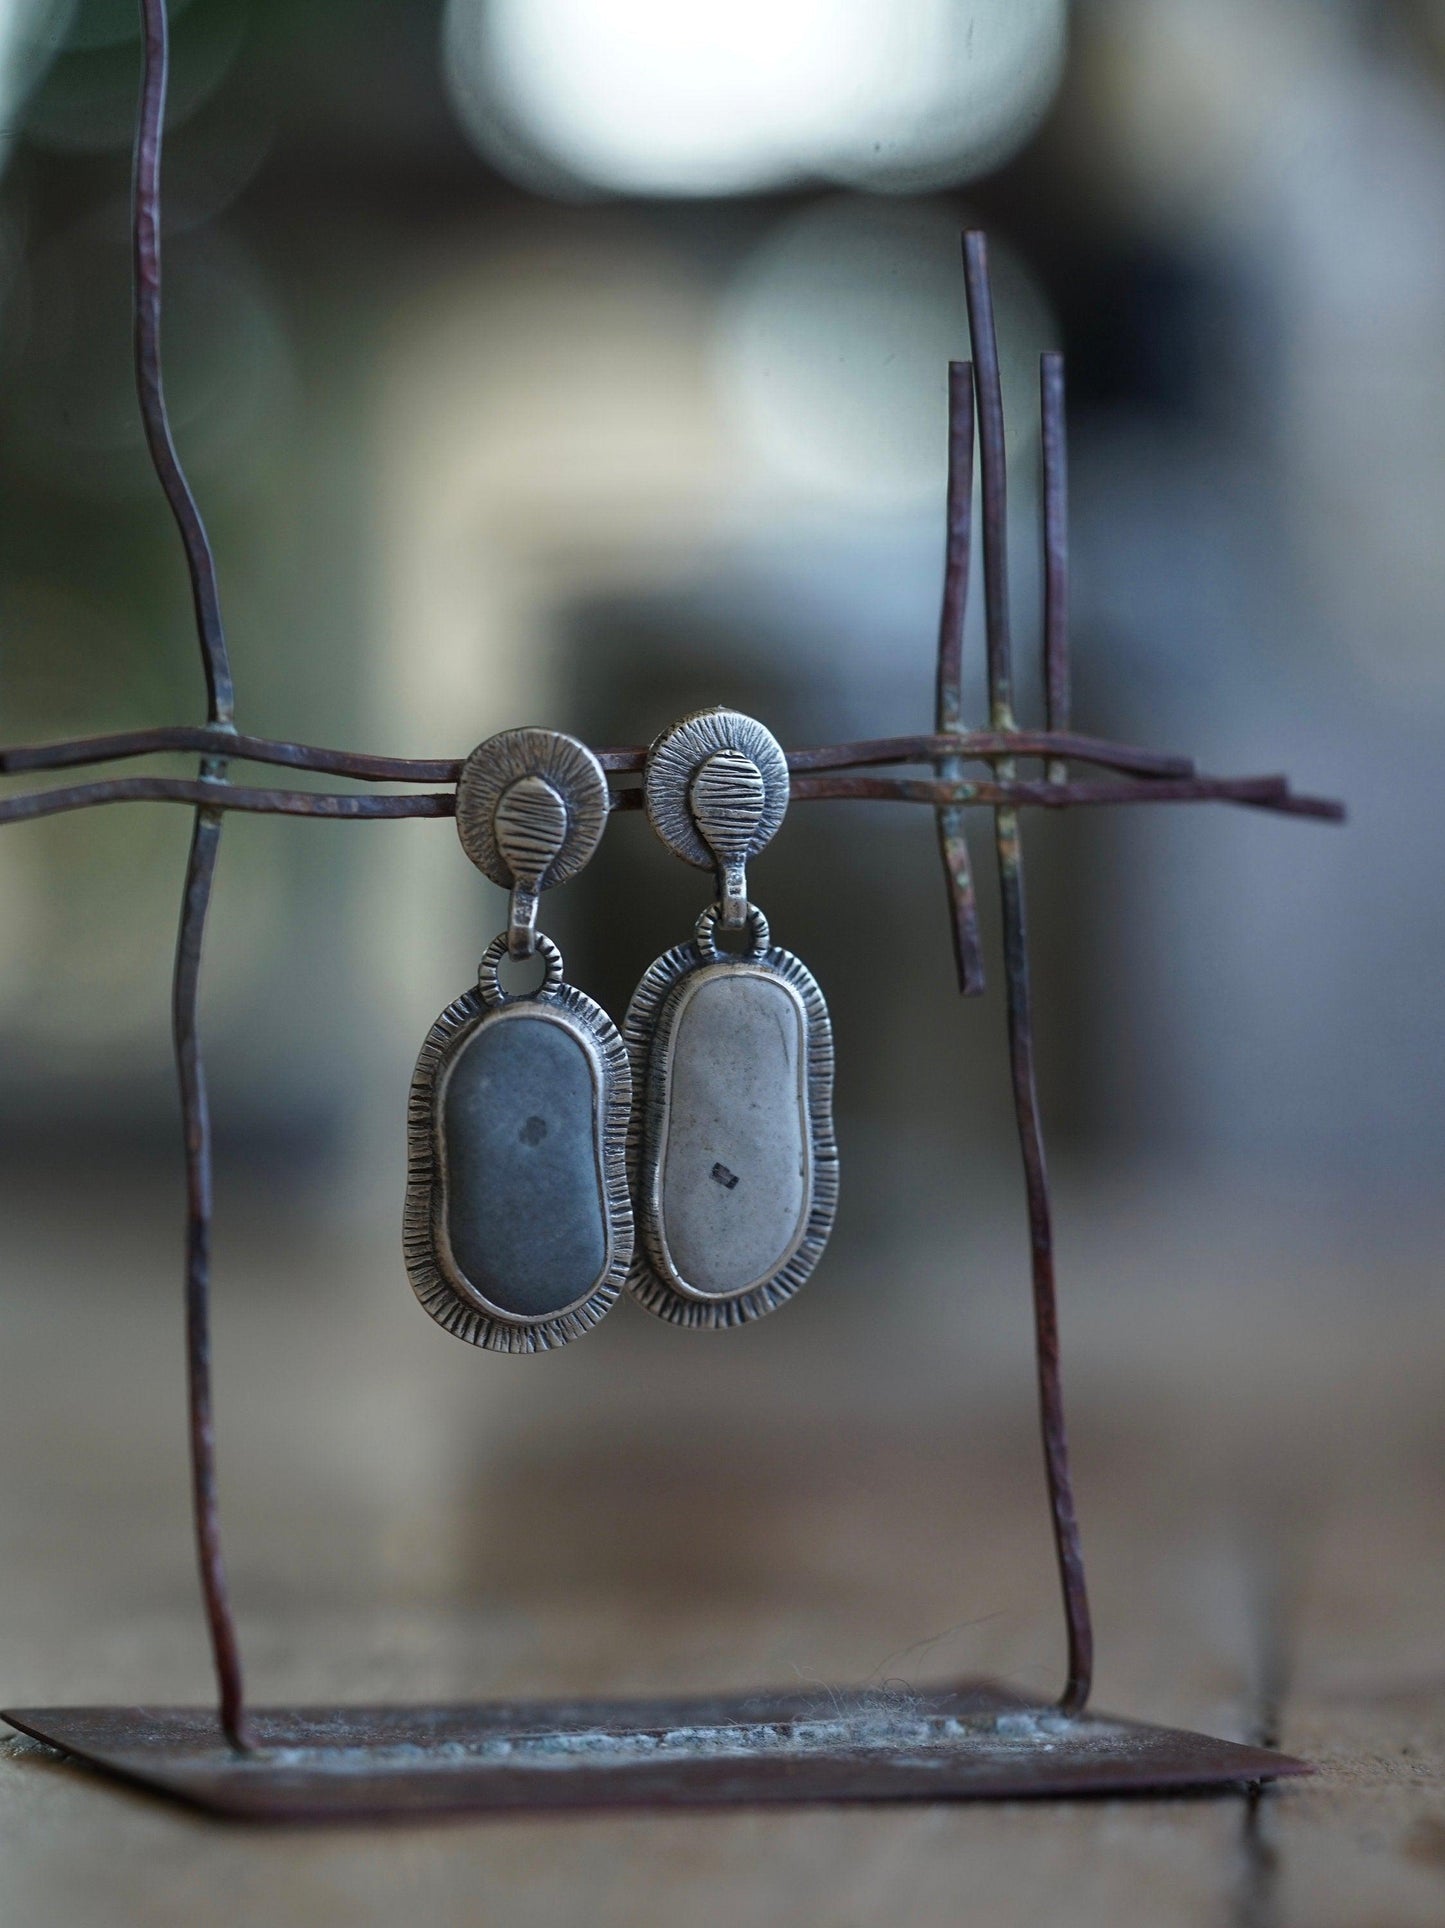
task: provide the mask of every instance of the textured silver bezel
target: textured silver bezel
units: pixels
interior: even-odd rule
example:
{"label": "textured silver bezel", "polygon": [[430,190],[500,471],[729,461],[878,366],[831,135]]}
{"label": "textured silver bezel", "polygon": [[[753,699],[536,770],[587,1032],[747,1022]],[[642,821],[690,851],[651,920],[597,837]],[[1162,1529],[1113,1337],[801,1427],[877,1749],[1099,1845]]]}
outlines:
{"label": "textured silver bezel", "polygon": [[[411,1086],[408,1110],[408,1179],[403,1224],[403,1249],[410,1284],[423,1308],[448,1331],[469,1343],[494,1351],[528,1353],[553,1349],[593,1328],[614,1304],[627,1277],[634,1250],[634,1229],[626,1160],[632,1089],[629,1056],[616,1028],[601,1007],[573,986],[563,984],[530,997],[489,1004],[476,990],[467,991],[441,1013],[422,1044]],[[596,1080],[599,1173],[607,1237],[608,1265],[588,1295],[561,1311],[526,1319],[491,1306],[453,1267],[444,1227],[441,1101],[446,1077],[464,1043],[485,1023],[515,1021],[525,1017],[558,1023],[578,1039],[588,1054]]]}
{"label": "textured silver bezel", "polygon": [[713,869],[718,860],[694,821],[690,797],[692,781],[700,766],[720,750],[737,750],[758,767],[764,786],[764,806],[744,857],[756,855],[772,840],[783,820],[789,803],[790,781],[785,754],[776,739],[762,724],[735,710],[719,707],[693,713],[658,736],[648,750],[644,787],[645,807],[656,834],[676,855],[701,868]]}
{"label": "textured silver bezel", "polygon": [[496,807],[509,786],[529,774],[544,778],[562,797],[567,813],[567,833],[561,849],[538,879],[537,890],[546,889],[578,873],[595,853],[611,808],[606,778],[598,759],[586,745],[566,734],[536,727],[523,727],[500,732],[475,748],[464,763],[456,788],[456,821],[460,841],[469,859],[492,881],[510,890],[516,880],[498,846],[494,822]]}
{"label": "textured silver bezel", "polygon": [[[658,1316],[678,1325],[707,1329],[735,1327],[764,1316],[786,1302],[808,1280],[825,1247],[835,1219],[838,1196],[838,1158],[832,1111],[834,1052],[831,1022],[823,994],[808,968],[790,952],[775,946],[753,955],[706,957],[694,941],[665,952],[647,971],[634,994],[624,1021],[623,1036],[631,1061],[636,1099],[626,1145],[637,1224],[636,1251],[626,1283],[629,1295]],[[811,1193],[803,1232],[782,1264],[765,1281],[726,1298],[681,1291],[669,1281],[656,1210],[659,1134],[665,1115],[669,1056],[681,989],[700,972],[758,972],[779,978],[800,1002],[805,1021]]]}

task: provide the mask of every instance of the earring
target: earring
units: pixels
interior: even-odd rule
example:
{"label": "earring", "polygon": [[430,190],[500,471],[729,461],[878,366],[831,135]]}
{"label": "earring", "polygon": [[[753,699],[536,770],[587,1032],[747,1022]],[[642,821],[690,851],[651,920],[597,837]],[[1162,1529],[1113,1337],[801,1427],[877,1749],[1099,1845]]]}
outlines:
{"label": "earring", "polygon": [[[612,1306],[627,1275],[635,1243],[624,1155],[632,1089],[627,1054],[614,1024],[597,1004],[563,980],[558,946],[535,928],[540,891],[577,873],[595,852],[610,809],[605,777],[593,752],[568,735],[527,727],[491,737],[468,756],[456,789],[456,817],[463,850],[479,870],[511,891],[508,929],[487,947],[476,984],[443,1011],[423,1043],[410,1090],[404,1248],[409,1281],[422,1305],[447,1330],[475,1345],[508,1353],[548,1350],[590,1329]],[[498,983],[501,960],[542,957],[545,977],[536,992],[511,996]]]}
{"label": "earring", "polygon": [[[812,974],[794,955],[771,945],[768,921],[747,898],[746,862],[773,838],[787,810],[790,781],[783,751],[766,728],[738,712],[720,708],[695,713],[657,738],[647,756],[644,799],[653,828],[675,855],[717,873],[718,899],[699,916],[695,939],[658,958],[639,983],[623,1025],[637,1097],[627,1149],[640,1237],[627,1288],[642,1305],[677,1325],[731,1327],[761,1316],[785,1302],[810,1276],[826,1244],[836,1212],[838,1173],[832,1118],[833,1042],[826,1002]],[[719,930],[745,934],[741,952],[719,950]]]}

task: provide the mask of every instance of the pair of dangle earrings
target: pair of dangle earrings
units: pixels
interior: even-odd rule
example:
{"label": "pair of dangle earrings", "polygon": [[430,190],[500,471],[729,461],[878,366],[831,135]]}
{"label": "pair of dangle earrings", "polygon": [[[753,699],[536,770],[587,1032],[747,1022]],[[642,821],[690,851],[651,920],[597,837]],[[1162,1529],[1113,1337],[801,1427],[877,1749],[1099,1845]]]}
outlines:
{"label": "pair of dangle earrings", "polygon": [[[466,760],[457,789],[458,834],[470,860],[511,893],[508,928],[485,951],[476,985],[446,1008],[425,1038],[411,1086],[404,1250],[411,1285],[427,1312],[456,1336],[494,1351],[546,1351],[590,1329],[626,1291],[669,1322],[694,1327],[736,1326],[778,1307],[807,1280],[824,1249],[837,1207],[837,1160],[832,1121],[833,1048],[827,1007],[816,981],[798,958],[772,944],[767,919],[747,898],[746,865],[777,833],[789,801],[787,761],[771,733],[739,712],[715,708],[690,716],[655,740],[646,759],[645,802],[654,829],[675,855],[717,874],[717,898],[701,912],[693,939],[662,955],[643,976],[619,1031],[598,1004],[564,980],[561,952],[535,925],[540,893],[583,868],[598,845],[611,807],[604,774],[594,754],[574,738],[541,729],[514,729],[486,741]],[[541,955],[545,977],[536,992],[512,996],[498,982],[502,958]],[[719,944],[721,934],[737,933],[740,950]]]}

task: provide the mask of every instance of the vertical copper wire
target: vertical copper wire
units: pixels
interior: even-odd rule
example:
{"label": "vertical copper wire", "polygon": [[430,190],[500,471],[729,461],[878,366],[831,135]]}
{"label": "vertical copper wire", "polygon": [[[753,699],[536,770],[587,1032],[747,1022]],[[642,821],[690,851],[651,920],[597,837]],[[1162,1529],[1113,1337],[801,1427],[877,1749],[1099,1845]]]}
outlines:
{"label": "vertical copper wire", "polygon": [[[222,1553],[216,1474],[210,1331],[211,1124],[198,1024],[199,970],[223,816],[204,805],[196,813],[185,880],[173,978],[173,1035],[182,1112],[186,1181],[185,1297],[188,1406],[193,1516],[200,1579],[218,1684],[220,1722],[229,1742],[239,1750],[248,1747],[241,1661]],[[143,64],[135,150],[133,210],[134,346],[137,393],[150,457],[181,536],[191,588],[210,722],[227,728],[233,723],[234,693],[220,610],[214,562],[203,520],[176,452],[165,403],[161,334],[161,166],[168,73],[168,24],[165,0],[140,0]],[[207,756],[200,765],[201,777],[224,782],[226,760]]]}
{"label": "vertical copper wire", "polygon": [[[969,582],[974,426],[971,364],[954,361],[949,364],[948,397],[948,449],[945,562],[938,646],[935,728],[940,735],[962,732],[962,652]],[[981,996],[985,986],[977,908],[962,806],[948,805],[937,811],[938,840],[948,893],[952,936],[961,993],[966,996]],[[939,759],[936,772],[942,780],[961,781],[964,775],[963,759],[952,756]]]}
{"label": "vertical copper wire", "polygon": [[981,478],[987,667],[991,726],[996,731],[1013,730],[1011,645],[1007,559],[1007,495],[1004,417],[985,235],[975,230],[964,235],[965,284],[976,389]]}
{"label": "vertical copper wire", "polygon": [[[998,807],[995,818],[1004,943],[1011,1078],[1027,1196],[1040,1415],[1047,1484],[1067,1634],[1067,1678],[1060,1704],[1066,1712],[1079,1712],[1087,1702],[1092,1678],[1092,1631],[1086,1579],[1070,1470],[1061,1382],[1050,1196],[1037,1095],[1023,867],[1017,808]],[[1003,409],[985,237],[974,231],[964,237],[965,282],[977,393],[983,508],[983,554],[991,728],[1002,732],[1014,729],[1007,573],[1007,505]],[[1000,756],[995,764],[999,778],[1014,778],[1014,758]]]}
{"label": "vertical copper wire", "polygon": [[208,694],[208,716],[213,723],[233,721],[234,693],[220,611],[213,557],[203,519],[180,462],[171,432],[163,386],[161,260],[161,165],[168,76],[168,25],[165,0],[141,0],[144,60],[135,150],[133,214],[134,294],[134,349],[137,389],[147,446],[182,539],[191,586],[198,639]]}
{"label": "vertical copper wire", "polygon": [[[1067,472],[1064,357],[1051,350],[1042,354],[1040,366],[1043,538],[1045,719],[1048,732],[1066,732],[1070,726],[1071,698],[1068,577]],[[1053,782],[1067,781],[1067,761],[1054,757],[1046,763],[1046,777]]]}

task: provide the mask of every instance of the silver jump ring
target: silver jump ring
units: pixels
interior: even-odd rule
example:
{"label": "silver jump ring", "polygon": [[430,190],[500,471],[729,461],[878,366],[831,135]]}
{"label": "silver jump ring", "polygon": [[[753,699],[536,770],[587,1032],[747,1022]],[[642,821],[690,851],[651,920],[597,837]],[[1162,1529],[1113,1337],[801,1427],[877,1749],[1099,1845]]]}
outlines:
{"label": "silver jump ring", "polygon": [[515,996],[507,993],[500,987],[499,964],[508,954],[508,933],[504,932],[493,940],[484,954],[478,968],[478,991],[484,1003],[494,1007],[554,994],[561,986],[563,979],[563,958],[558,946],[546,934],[536,933],[536,954],[541,956],[545,965],[545,980],[536,991]]}
{"label": "silver jump ring", "polygon": [[[696,942],[698,950],[706,961],[711,962],[728,953],[720,953],[716,943],[716,930],[721,920],[722,910],[720,903],[714,902],[704,909],[696,923]],[[749,948],[743,955],[754,957],[761,955],[770,948],[770,928],[766,916],[755,904],[747,903],[745,921],[749,937]]]}

